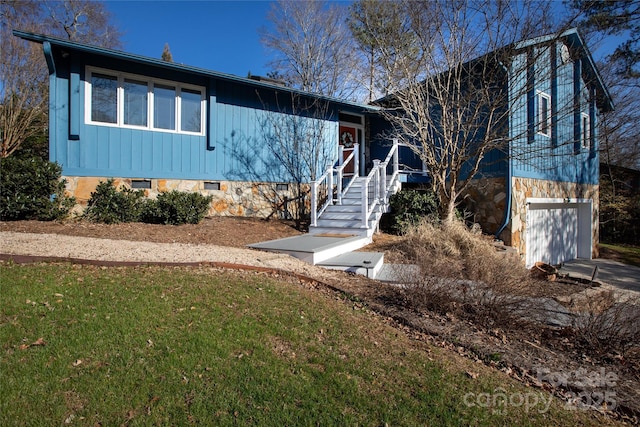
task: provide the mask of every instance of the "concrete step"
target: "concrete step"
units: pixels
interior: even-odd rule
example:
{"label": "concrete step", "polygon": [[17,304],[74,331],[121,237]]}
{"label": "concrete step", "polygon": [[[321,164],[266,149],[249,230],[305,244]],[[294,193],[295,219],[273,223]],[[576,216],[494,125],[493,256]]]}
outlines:
{"label": "concrete step", "polygon": [[371,239],[375,231],[375,228],[357,228],[350,229],[346,228],[332,227],[322,226],[324,227],[315,226],[317,227],[309,227],[309,234],[316,235],[339,235],[356,236],[365,237]]}
{"label": "concrete step", "polygon": [[325,234],[321,233],[314,233],[269,241],[253,244],[248,246],[252,248],[273,252],[284,253],[311,264],[317,264],[331,258],[359,249],[372,242],[371,236],[340,233]]}
{"label": "concrete step", "polygon": [[326,268],[350,272],[363,275],[374,280],[383,266],[384,258],[384,254],[375,252],[350,252],[326,260],[318,264],[318,265]]}
{"label": "concrete step", "polygon": [[370,227],[374,225],[372,220],[369,220],[367,226],[365,226],[360,219],[325,219],[321,217],[317,222],[317,226],[320,227],[345,228],[351,228],[355,229],[360,228],[366,228]]}

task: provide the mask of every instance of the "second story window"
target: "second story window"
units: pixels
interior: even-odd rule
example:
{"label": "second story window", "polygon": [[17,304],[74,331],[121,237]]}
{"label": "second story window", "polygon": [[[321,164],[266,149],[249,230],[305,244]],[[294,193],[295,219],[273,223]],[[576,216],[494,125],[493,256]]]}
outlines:
{"label": "second story window", "polygon": [[581,123],[580,132],[581,148],[590,148],[591,142],[591,131],[590,116],[585,113],[581,113]]}
{"label": "second story window", "polygon": [[550,137],[551,135],[551,96],[543,92],[538,92],[536,98],[536,132],[539,134]]}

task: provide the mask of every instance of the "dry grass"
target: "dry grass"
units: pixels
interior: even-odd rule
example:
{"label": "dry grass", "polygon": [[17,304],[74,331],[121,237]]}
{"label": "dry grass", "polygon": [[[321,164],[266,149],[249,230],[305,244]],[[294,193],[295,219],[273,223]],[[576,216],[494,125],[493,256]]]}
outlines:
{"label": "dry grass", "polygon": [[[498,329],[505,331],[529,330],[534,334],[542,325],[530,329],[532,319],[545,320],[544,305],[532,303],[532,297],[553,297],[549,282],[539,280],[533,277],[516,255],[497,251],[488,238],[458,222],[447,225],[441,225],[424,222],[408,230],[401,245],[401,250],[418,269],[405,271],[404,282],[408,284],[403,290],[405,302],[413,308],[420,311],[426,310],[464,319],[491,330]],[[601,358],[606,358],[616,354],[630,354],[636,349],[640,340],[640,297],[623,301],[611,291],[605,292],[595,288],[574,295],[567,304],[573,313],[571,323],[567,330],[574,338],[576,344],[587,354]]]}
{"label": "dry grass", "polygon": [[421,310],[425,309],[466,318],[488,327],[510,328],[521,324],[524,297],[529,294],[534,281],[517,256],[496,250],[491,241],[473,229],[469,229],[461,222],[456,222],[446,225],[435,224],[425,221],[409,229],[402,244],[402,250],[417,268],[410,277],[404,278],[406,283],[412,283],[405,288],[407,299],[414,308]]}
{"label": "dry grass", "polygon": [[620,302],[613,291],[597,292],[580,302],[572,301],[576,314],[572,326],[573,331],[580,345],[594,355],[603,356],[614,354],[620,354],[624,355],[640,343],[640,298],[632,297]]}

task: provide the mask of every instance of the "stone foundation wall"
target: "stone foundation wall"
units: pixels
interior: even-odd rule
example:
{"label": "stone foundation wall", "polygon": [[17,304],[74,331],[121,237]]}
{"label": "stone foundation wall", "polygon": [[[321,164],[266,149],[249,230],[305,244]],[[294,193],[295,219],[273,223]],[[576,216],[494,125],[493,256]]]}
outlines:
{"label": "stone foundation wall", "polygon": [[488,178],[473,180],[464,197],[461,207],[473,215],[471,220],[480,225],[484,233],[489,234],[495,234],[501,226],[504,220],[504,215],[507,203],[507,194],[505,186],[506,182],[506,178]]}
{"label": "stone foundation wall", "polygon": [[593,199],[592,219],[592,231],[593,251],[592,256],[597,257],[598,253],[597,245],[599,241],[599,186],[595,185],[550,181],[527,178],[512,177],[512,192],[511,221],[507,229],[501,236],[506,243],[516,248],[522,256],[526,253],[526,214],[527,210],[526,199],[530,198]]}
{"label": "stone foundation wall", "polygon": [[[598,241],[599,189],[599,185],[591,185],[512,177],[511,216],[510,221],[499,237],[507,245],[514,246],[523,257],[526,252],[526,242],[524,237],[526,230],[526,199],[530,198],[593,199],[592,223],[593,257],[598,256],[597,245]],[[480,225],[485,234],[495,234],[502,225],[507,204],[506,179],[502,178],[475,179],[465,194],[461,207],[473,215],[471,219]]]}
{"label": "stone foundation wall", "polygon": [[[143,190],[146,197],[155,198],[162,192],[175,190],[186,192],[197,192],[203,195],[214,196],[207,216],[236,216],[266,218],[278,213],[282,216],[287,216],[286,210],[290,214],[295,213],[295,203],[289,203],[284,206],[282,202],[286,198],[290,199],[294,197],[293,185],[289,184],[289,190],[276,190],[276,183],[259,183],[236,181],[216,181],[219,185],[219,190],[213,190],[205,189],[205,181],[193,180],[150,179],[150,188]],[[77,204],[75,211],[80,212],[87,204],[97,185],[108,178],[101,177],[77,177],[63,176],[67,181],[66,190],[69,195],[76,198]],[[120,178],[114,178],[114,184],[119,188],[132,188],[132,182],[136,179]]]}

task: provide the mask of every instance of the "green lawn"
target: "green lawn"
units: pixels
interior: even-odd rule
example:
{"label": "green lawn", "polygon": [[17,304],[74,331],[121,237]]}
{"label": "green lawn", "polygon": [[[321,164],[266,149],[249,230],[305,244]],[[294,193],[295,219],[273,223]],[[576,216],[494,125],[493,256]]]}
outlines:
{"label": "green lawn", "polygon": [[604,249],[603,254],[604,257],[614,259],[623,263],[640,267],[640,246],[622,245],[602,243],[599,243],[600,250]]}
{"label": "green lawn", "polygon": [[[554,400],[549,411],[544,410],[550,395],[521,385],[495,370],[413,340],[354,303],[330,293],[305,288],[289,280],[274,279],[261,274],[226,272],[206,268],[194,269],[148,267],[105,268],[64,264],[24,266],[0,264],[0,373],[0,425],[178,425],[194,423],[209,425],[435,425],[602,425],[604,421],[585,411],[566,411],[562,402]],[[507,396],[507,401],[494,399],[496,395]]]}

